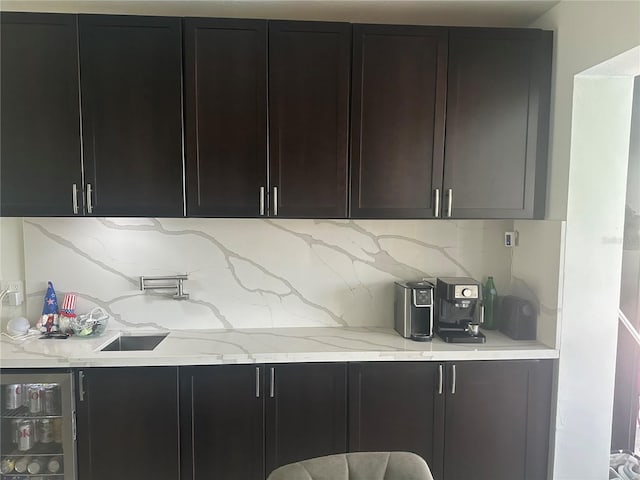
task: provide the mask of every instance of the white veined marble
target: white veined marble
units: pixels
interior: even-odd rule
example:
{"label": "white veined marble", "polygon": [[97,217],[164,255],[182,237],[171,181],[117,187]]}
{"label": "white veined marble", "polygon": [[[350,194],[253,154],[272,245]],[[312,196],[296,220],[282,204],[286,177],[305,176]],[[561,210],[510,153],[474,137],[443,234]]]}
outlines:
{"label": "white veined marble", "polygon": [[[487,344],[448,344],[437,338],[430,342],[417,342],[403,338],[392,329],[376,327],[362,328],[309,327],[303,328],[214,330],[173,330],[153,351],[103,352],[99,351],[121,335],[129,333],[140,334],[140,330],[129,332],[109,331],[97,338],[71,338],[64,340],[40,340],[37,335],[25,340],[11,340],[4,336],[0,337],[0,363],[3,368],[34,368],[124,366],[199,365],[267,363],[375,361],[454,361],[475,360],[558,359],[558,351],[547,347],[537,341],[514,341],[495,331],[486,332]],[[147,333],[157,334],[158,330]]]}
{"label": "white veined marble", "polygon": [[[81,313],[100,305],[112,315],[111,328],[141,328],[182,329],[362,326],[392,327],[393,318],[393,282],[431,276],[470,276],[482,281],[493,274],[499,290],[505,291],[510,282],[511,254],[502,244],[503,232],[513,228],[511,221],[382,221],[247,219],[200,219],[24,218],[25,268],[28,318],[34,323],[40,313],[46,282],[52,280],[60,299],[66,291],[78,295],[77,311]],[[170,275],[188,272],[185,290],[191,295],[188,301],[176,301],[167,296],[140,292],[138,282],[140,275]]]}

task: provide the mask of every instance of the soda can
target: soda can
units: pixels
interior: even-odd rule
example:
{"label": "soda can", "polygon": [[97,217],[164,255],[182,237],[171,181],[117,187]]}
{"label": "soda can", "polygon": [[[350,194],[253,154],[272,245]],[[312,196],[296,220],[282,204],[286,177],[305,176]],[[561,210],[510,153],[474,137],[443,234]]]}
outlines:
{"label": "soda can", "polygon": [[30,401],[29,402],[29,412],[33,414],[40,414],[43,410],[43,397],[44,389],[42,389],[40,385],[31,385],[29,388],[28,393]]}
{"label": "soda can", "polygon": [[22,420],[22,419],[17,418],[19,419],[12,419],[11,422],[11,443],[17,445],[19,442],[19,427]]}
{"label": "soda can", "polygon": [[27,468],[27,472],[32,475],[35,475],[40,473],[44,471],[45,464],[44,460],[41,458],[36,457],[31,460],[28,464]]}
{"label": "soda can", "polygon": [[62,459],[59,457],[52,457],[48,462],[47,467],[47,471],[50,473],[56,474],[61,472],[62,468]]}
{"label": "soda can", "polygon": [[5,474],[6,474],[10,473],[14,471],[15,464],[15,460],[12,458],[8,457],[8,458],[3,459],[0,465],[0,473]]}
{"label": "soda can", "polygon": [[52,443],[54,440],[54,426],[52,420],[44,418],[39,420],[38,425],[39,429],[38,436],[38,442],[45,444]]}
{"label": "soda can", "polygon": [[34,445],[35,441],[35,435],[34,420],[24,420],[20,422],[18,430],[18,451],[27,451],[31,449]]}
{"label": "soda can", "polygon": [[23,384],[10,384],[6,385],[5,392],[5,405],[8,410],[14,410],[20,408],[23,404]]}
{"label": "soda can", "polygon": [[26,473],[27,471],[27,467],[30,461],[30,457],[26,456],[28,457],[23,457],[16,461],[14,468],[16,473]]}
{"label": "soda can", "polygon": [[58,386],[54,384],[55,385],[46,385],[44,392],[44,411],[46,415],[60,415],[61,411],[60,404],[60,390]]}
{"label": "soda can", "polygon": [[29,384],[23,384],[22,387],[22,404],[23,406],[28,408],[29,406],[30,399],[29,397],[28,390],[30,386]]}
{"label": "soda can", "polygon": [[63,422],[62,418],[54,418],[53,420],[52,418],[53,426],[53,441],[60,444],[62,443],[63,431]]}

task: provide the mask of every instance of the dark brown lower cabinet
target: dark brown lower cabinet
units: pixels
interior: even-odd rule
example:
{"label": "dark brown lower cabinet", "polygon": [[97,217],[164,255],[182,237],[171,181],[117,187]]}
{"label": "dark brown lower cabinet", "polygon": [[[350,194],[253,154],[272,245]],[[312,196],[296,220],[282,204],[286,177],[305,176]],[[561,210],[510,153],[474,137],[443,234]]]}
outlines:
{"label": "dark brown lower cabinet", "polygon": [[266,407],[266,475],[279,466],[305,459],[320,456],[347,452],[347,380],[346,363],[324,363],[300,364],[281,364],[268,366],[267,377],[268,393]]}
{"label": "dark brown lower cabinet", "polygon": [[442,416],[444,397],[441,393],[444,388],[444,364],[432,362],[368,362],[349,364],[349,451],[408,451],[418,454],[426,460],[434,476],[441,479],[443,447],[442,439],[444,418]]}
{"label": "dark brown lower cabinet", "polygon": [[247,365],[221,365],[184,368],[181,372],[181,417],[182,421],[181,440],[183,453],[182,460],[182,478],[197,480],[227,479],[264,480],[264,392],[262,386],[263,366]]}
{"label": "dark brown lower cabinet", "polygon": [[77,444],[79,463],[79,478],[90,480],[112,480],[118,478],[154,480],[175,480],[180,478],[179,463],[180,453],[179,432],[178,367],[127,367],[123,368],[90,368],[78,371],[77,386]]}
{"label": "dark brown lower cabinet", "polygon": [[420,454],[428,463],[436,480],[541,480],[547,477],[552,375],[552,361],[527,360],[523,361],[482,361],[439,363],[388,362],[354,363],[349,368],[350,451],[376,450],[407,450]]}
{"label": "dark brown lower cabinet", "polygon": [[547,478],[548,452],[551,402],[552,361],[474,361],[447,364],[448,374],[445,413],[445,433],[444,480],[539,480]]}
{"label": "dark brown lower cabinet", "polygon": [[237,365],[188,367],[181,370],[181,415],[182,477],[195,480],[236,479],[250,480],[264,479],[274,469],[287,463],[328,454],[345,452],[347,448],[346,437],[347,428],[346,367],[344,363],[320,364]]}
{"label": "dark brown lower cabinet", "polygon": [[220,479],[264,480],[276,467],[299,460],[349,451],[412,451],[422,456],[430,466],[435,480],[544,480],[547,475],[553,361],[547,360],[511,361],[419,362],[373,362],[329,363],[169,367],[88,368],[77,372],[79,479],[110,480],[114,478],[215,480]]}

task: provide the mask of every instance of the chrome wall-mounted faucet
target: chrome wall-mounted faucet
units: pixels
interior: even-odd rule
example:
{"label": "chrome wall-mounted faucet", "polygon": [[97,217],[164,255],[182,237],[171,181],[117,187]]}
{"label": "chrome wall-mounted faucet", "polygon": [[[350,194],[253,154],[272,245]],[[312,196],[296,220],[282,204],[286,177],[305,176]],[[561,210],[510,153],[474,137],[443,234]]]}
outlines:
{"label": "chrome wall-mounted faucet", "polygon": [[183,275],[165,276],[140,276],[140,291],[153,290],[172,290],[175,292],[172,296],[173,299],[180,300],[185,300],[189,298],[189,294],[184,292],[184,287],[183,282],[188,279],[188,274]]}

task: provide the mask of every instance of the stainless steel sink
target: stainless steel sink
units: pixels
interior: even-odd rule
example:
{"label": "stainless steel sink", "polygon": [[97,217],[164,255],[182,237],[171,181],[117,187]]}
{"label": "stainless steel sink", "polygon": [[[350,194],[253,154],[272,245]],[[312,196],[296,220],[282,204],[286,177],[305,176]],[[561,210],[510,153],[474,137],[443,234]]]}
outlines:
{"label": "stainless steel sink", "polygon": [[121,336],[113,341],[100,350],[103,351],[150,351],[156,348],[158,344],[162,342],[167,337],[168,333],[167,334],[151,335],[127,335]]}

